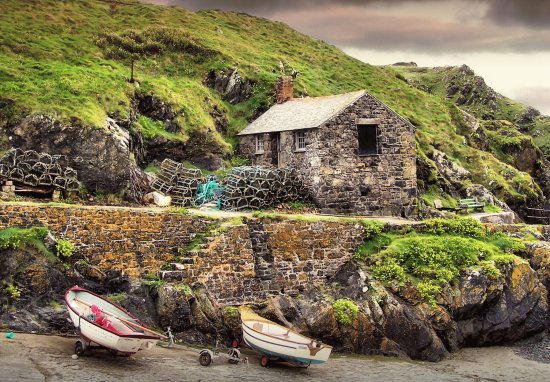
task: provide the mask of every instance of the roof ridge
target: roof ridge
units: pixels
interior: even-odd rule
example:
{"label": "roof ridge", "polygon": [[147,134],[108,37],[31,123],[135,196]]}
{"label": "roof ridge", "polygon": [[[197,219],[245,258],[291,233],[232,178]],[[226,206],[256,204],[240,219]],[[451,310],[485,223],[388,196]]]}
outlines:
{"label": "roof ridge", "polygon": [[[317,113],[319,119],[312,121],[310,119],[309,123],[315,122],[315,125],[305,125],[297,127],[295,126],[276,130],[268,129],[263,132],[286,131],[302,129],[309,129],[318,127],[330,120],[340,113],[363,96],[370,93],[365,89],[355,91],[346,93],[325,96],[300,98],[290,100],[283,103],[274,105],[250,124],[237,135],[245,135],[262,133],[258,128],[254,129],[255,125],[260,125],[264,122],[263,119],[269,118],[272,114],[280,110],[281,113],[287,113],[296,107],[300,110],[300,104],[302,104],[301,110],[307,109],[312,107],[313,102],[307,102],[310,101],[329,102],[327,106],[326,115],[327,116]],[[344,101],[329,103],[333,99],[337,100],[342,97]],[[316,111],[309,110],[311,113]],[[293,115],[297,115],[294,111]]]}

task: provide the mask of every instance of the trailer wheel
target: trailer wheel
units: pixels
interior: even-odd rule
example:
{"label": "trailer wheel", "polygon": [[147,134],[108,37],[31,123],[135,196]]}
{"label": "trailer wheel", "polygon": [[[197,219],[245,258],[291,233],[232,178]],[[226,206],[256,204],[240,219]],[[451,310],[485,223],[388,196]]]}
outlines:
{"label": "trailer wheel", "polygon": [[80,357],[85,355],[85,350],[82,342],[80,340],[75,343],[75,354]]}
{"label": "trailer wheel", "polygon": [[267,356],[263,355],[260,360],[260,363],[262,367],[267,367],[269,363],[269,360]]}
{"label": "trailer wheel", "polygon": [[199,361],[200,365],[205,366],[205,367],[210,365],[212,361],[212,358],[209,352],[207,351],[202,351],[199,356]]}

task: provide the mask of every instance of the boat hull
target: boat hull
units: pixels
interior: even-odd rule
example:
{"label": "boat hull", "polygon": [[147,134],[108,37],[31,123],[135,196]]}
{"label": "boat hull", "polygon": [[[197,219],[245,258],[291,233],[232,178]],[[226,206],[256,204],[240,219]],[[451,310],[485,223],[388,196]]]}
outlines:
{"label": "boat hull", "polygon": [[284,327],[255,315],[245,310],[241,310],[241,318],[242,322],[243,338],[246,344],[256,351],[271,358],[276,358],[297,363],[303,365],[318,364],[326,362],[329,358],[333,347],[328,346],[292,331]]}
{"label": "boat hull", "polygon": [[153,348],[161,338],[158,336],[146,334],[131,327],[123,324],[111,316],[105,315],[119,326],[118,331],[116,328],[109,330],[95,322],[90,316],[90,308],[85,304],[98,306],[101,310],[122,318],[129,321],[131,320],[137,323],[140,322],[128,312],[97,295],[83,289],[77,287],[73,287],[67,291],[65,298],[70,318],[82,339],[91,345],[93,343],[101,346],[121,353],[132,354],[138,351]]}

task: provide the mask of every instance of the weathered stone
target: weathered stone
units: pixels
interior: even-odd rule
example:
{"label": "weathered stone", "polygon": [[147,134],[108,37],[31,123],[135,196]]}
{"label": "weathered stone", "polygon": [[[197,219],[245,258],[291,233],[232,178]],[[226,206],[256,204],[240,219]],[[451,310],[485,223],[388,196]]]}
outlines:
{"label": "weathered stone", "polygon": [[143,203],[146,204],[154,204],[154,205],[163,207],[170,206],[171,202],[171,198],[172,197],[163,195],[160,193],[155,191],[144,195],[143,199]]}
{"label": "weathered stone", "polygon": [[171,327],[172,330],[176,332],[181,332],[192,327],[193,321],[193,317],[188,300],[188,288],[182,288],[172,285],[164,285],[159,288],[156,304],[156,309],[159,322],[162,327]]}
{"label": "weathered stone", "polygon": [[252,93],[254,83],[247,79],[242,78],[238,72],[238,68],[233,69],[219,70],[220,71],[212,70],[206,75],[203,81],[205,85],[218,91],[223,97],[223,99],[233,104],[239,103],[249,99]]}
{"label": "weathered stone", "polygon": [[113,120],[108,118],[104,129],[84,127],[77,124],[66,125],[46,115],[35,115],[25,118],[16,125],[8,128],[7,134],[12,137],[11,144],[15,147],[53,154],[65,155],[67,159],[67,164],[78,171],[79,179],[89,191],[109,193],[116,193],[128,186],[130,170],[136,165],[130,160],[129,139],[129,133]]}

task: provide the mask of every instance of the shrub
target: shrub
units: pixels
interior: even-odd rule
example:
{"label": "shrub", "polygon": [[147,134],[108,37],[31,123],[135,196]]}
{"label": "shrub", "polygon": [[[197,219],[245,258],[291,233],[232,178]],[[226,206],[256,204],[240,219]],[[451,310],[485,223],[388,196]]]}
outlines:
{"label": "shrub", "polygon": [[426,281],[424,282],[420,282],[417,284],[417,288],[422,298],[424,298],[430,305],[435,306],[436,302],[435,296],[441,293],[441,286],[437,285],[434,281]]}
{"label": "shrub", "polygon": [[387,258],[383,261],[377,263],[373,270],[373,276],[379,280],[383,282],[397,281],[399,284],[403,284],[406,280],[406,276],[405,272],[403,268],[396,259],[391,258]]}
{"label": "shrub", "polygon": [[364,232],[365,240],[369,240],[380,234],[382,232],[384,225],[382,222],[374,220],[363,220],[362,224],[364,228]]}
{"label": "shrub", "polygon": [[464,236],[478,238],[484,236],[484,229],[482,224],[476,219],[465,217],[467,218],[444,219],[438,218],[425,220],[426,233],[437,235],[451,235]]}
{"label": "shrub", "polygon": [[340,299],[335,301],[332,306],[334,310],[338,323],[347,326],[351,325],[353,321],[357,318],[359,310],[358,306],[352,301],[348,299]]}
{"label": "shrub", "polygon": [[6,229],[0,230],[0,249],[17,249],[29,245],[44,253],[49,253],[44,244],[43,239],[48,235],[48,229],[44,227],[40,227],[22,228],[12,227]]}
{"label": "shrub", "polygon": [[17,299],[21,296],[21,292],[22,292],[20,288],[11,283],[5,288],[5,289],[12,299]]}
{"label": "shrub", "polygon": [[58,240],[56,243],[56,253],[58,257],[68,258],[71,257],[74,251],[74,244],[67,240]]}
{"label": "shrub", "polygon": [[[375,261],[372,270],[373,276],[383,282],[398,282],[401,286],[408,280],[416,283],[421,296],[431,304],[435,304],[435,297],[441,290],[441,286],[459,277],[461,270],[474,266],[481,267],[489,277],[494,278],[501,276],[497,266],[513,261],[515,255],[505,254],[495,243],[475,239],[470,237],[421,235],[414,235],[394,240],[387,249],[373,256]],[[518,248],[522,246],[514,242],[514,246]],[[472,233],[475,231],[468,228],[468,232]]]}

